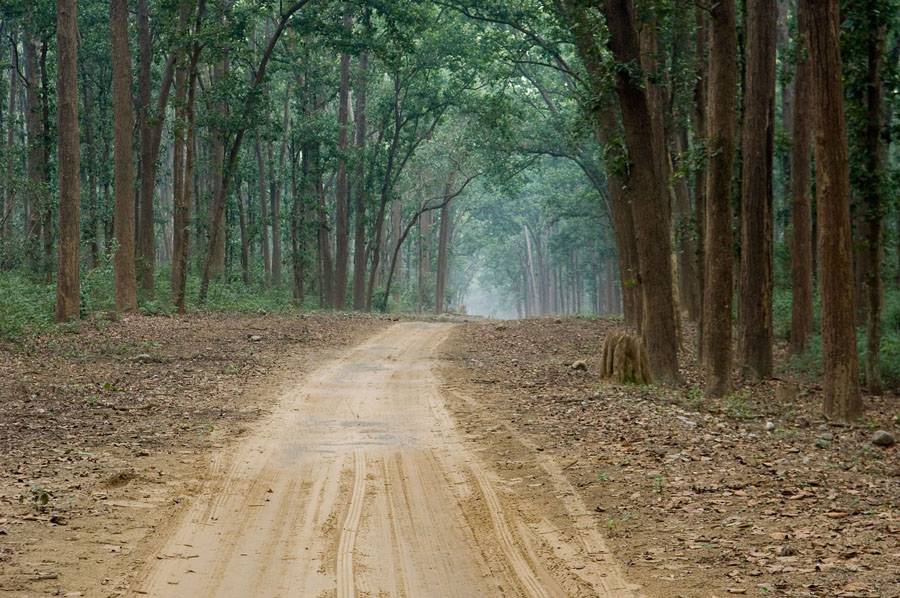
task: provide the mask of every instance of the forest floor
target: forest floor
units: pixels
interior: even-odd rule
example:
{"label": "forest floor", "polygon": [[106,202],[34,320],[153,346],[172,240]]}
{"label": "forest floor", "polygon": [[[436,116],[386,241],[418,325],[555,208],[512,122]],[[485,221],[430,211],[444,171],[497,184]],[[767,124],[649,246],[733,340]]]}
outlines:
{"label": "forest floor", "polygon": [[661,597],[750,595],[900,597],[900,462],[897,446],[881,449],[870,443],[875,429],[897,430],[898,396],[868,397],[864,424],[852,427],[831,426],[818,417],[820,388],[797,380],[757,384],[720,401],[708,402],[692,389],[698,377],[690,350],[681,357],[688,386],[675,390],[604,385],[595,376],[602,338],[616,322],[570,318],[452,325],[350,315],[252,316],[195,314],[187,318],[133,317],[117,322],[94,322],[0,347],[0,596],[192,596],[299,595],[320,596],[445,595],[477,587],[479,596],[631,596],[634,581],[643,595]]}
{"label": "forest floor", "polygon": [[[820,417],[821,388],[798,380],[776,380],[750,386],[722,400],[708,401],[697,391],[696,356],[686,349],[681,356],[683,377],[692,385],[675,391],[654,387],[625,387],[601,383],[597,375],[602,340],[616,322],[565,318],[473,324],[458,328],[445,349],[445,395],[458,424],[498,473],[532,501],[544,500],[553,487],[541,465],[549,461],[559,464],[591,512],[630,581],[638,582],[648,595],[664,597],[750,595],[865,597],[899,597],[900,585],[900,446],[884,449],[871,444],[875,429],[898,431],[900,400],[896,395],[865,398],[867,409],[863,424],[852,427],[831,426]],[[571,367],[578,359],[587,362],[585,372]]]}
{"label": "forest floor", "polygon": [[279,390],[390,322],[382,318],[349,315],[265,316],[195,314],[182,318],[131,316],[117,322],[93,321],[12,344],[0,344],[0,596],[122,596],[132,571],[152,552],[155,531],[182,512],[209,476],[207,455],[226,447],[275,406]]}

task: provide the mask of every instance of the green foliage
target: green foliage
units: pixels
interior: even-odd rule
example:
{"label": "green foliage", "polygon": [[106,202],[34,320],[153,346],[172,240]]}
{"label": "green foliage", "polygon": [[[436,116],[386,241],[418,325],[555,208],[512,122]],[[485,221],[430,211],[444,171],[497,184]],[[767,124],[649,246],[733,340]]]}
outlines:
{"label": "green foliage", "polygon": [[51,327],[55,298],[55,287],[49,284],[38,282],[24,272],[0,272],[0,339],[19,339],[26,335],[41,332]]}
{"label": "green foliage", "polygon": [[[884,308],[882,316],[882,334],[880,363],[883,384],[888,387],[900,388],[900,288],[886,291]],[[799,372],[814,379],[820,377],[823,371],[821,338],[819,334],[820,303],[817,298],[814,304],[814,333],[810,340],[809,348],[804,353],[789,357],[786,369]],[[785,339],[789,338],[791,310],[790,293],[788,289],[780,289],[775,292],[774,311],[774,320],[776,335],[780,338]],[[857,330],[857,347],[861,364],[865,363],[867,354],[865,330],[861,328]]]}

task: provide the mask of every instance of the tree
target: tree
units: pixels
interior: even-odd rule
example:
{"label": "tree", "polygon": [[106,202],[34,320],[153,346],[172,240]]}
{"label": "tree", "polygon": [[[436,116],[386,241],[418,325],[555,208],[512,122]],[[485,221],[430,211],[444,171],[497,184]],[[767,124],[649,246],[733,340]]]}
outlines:
{"label": "tree", "polygon": [[56,302],[56,321],[63,322],[78,318],[80,314],[80,276],[79,255],[80,233],[80,154],[79,140],[77,70],[77,0],[57,0],[57,41],[58,79],[57,88],[59,190],[60,199],[59,218],[59,257]]}
{"label": "tree", "polygon": [[741,237],[741,252],[739,318],[739,349],[742,368],[751,378],[766,378],[772,375],[772,345],[773,341],[772,318],[772,172],[774,148],[775,42],[777,9],[775,0],[755,0],[747,3],[746,34],[746,61],[743,92],[744,104],[742,132]]}
{"label": "tree", "polygon": [[[338,119],[338,159],[336,179],[335,218],[335,239],[336,243],[333,300],[333,306],[337,309],[343,309],[346,301],[349,254],[349,183],[346,160],[349,145],[348,138],[350,76],[350,53],[343,51],[340,60],[340,73]],[[352,15],[346,6],[342,25],[348,33],[352,30]]]}
{"label": "tree", "polygon": [[355,151],[356,149],[354,176],[355,218],[353,291],[353,309],[362,310],[366,308],[366,270],[367,262],[366,239],[366,204],[368,199],[365,166],[365,155],[367,128],[367,119],[366,114],[367,102],[368,69],[369,59],[368,52],[362,51],[359,56],[358,70],[355,97],[356,102],[354,112],[355,122]]}
{"label": "tree", "polygon": [[134,180],[132,134],[134,121],[132,108],[131,89],[132,78],[130,49],[128,41],[128,0],[110,0],[110,17],[111,59],[113,71],[113,105],[114,111],[115,161],[114,165],[115,177],[115,233],[117,244],[114,261],[116,306],[117,310],[127,312],[137,310],[137,298],[134,257]]}
{"label": "tree", "polygon": [[[651,113],[652,106],[644,86],[644,77],[640,74],[641,52],[636,26],[634,4],[629,0],[608,0],[603,4],[609,35],[608,46],[616,62],[615,88],[622,120],[627,158],[627,171],[623,179],[629,195],[636,241],[639,276],[636,282],[641,295],[642,313],[641,332],[644,338],[654,379],[668,384],[679,381],[677,351],[678,341],[672,285],[669,198],[668,188],[662,168],[663,134]],[[594,98],[602,98],[606,87],[601,53],[595,38],[596,29],[589,4],[580,0],[567,0],[561,3],[562,16],[571,29],[578,54],[587,71]],[[595,122],[602,123],[604,105],[594,100],[593,110]]]}
{"label": "tree", "polygon": [[635,75],[632,69],[640,65],[640,47],[635,26],[635,12],[632,0],[606,0],[604,4],[607,22],[610,32],[609,47],[618,65],[616,72],[616,90],[619,100],[630,167],[628,185],[633,188],[632,205],[638,246],[640,277],[644,309],[642,330],[654,379],[664,383],[673,383],[679,380],[678,372],[676,319],[672,293],[671,250],[669,230],[669,197],[659,158],[662,144],[661,131],[654,127],[650,103],[641,79]]}
{"label": "tree", "polygon": [[732,343],[732,279],[733,257],[731,222],[731,184],[735,137],[735,106],[737,43],[734,0],[723,0],[712,7],[709,17],[710,37],[708,79],[708,102],[706,131],[709,160],[707,164],[704,251],[703,346],[702,350],[703,366],[706,377],[706,393],[711,396],[721,396],[731,391]]}
{"label": "tree", "polygon": [[811,97],[811,67],[807,43],[808,25],[805,4],[801,3],[798,9],[798,24],[797,61],[794,82],[794,92],[791,157],[792,230],[791,241],[792,308],[791,321],[790,351],[798,355],[807,349],[813,323],[813,259],[812,214],[810,191]]}
{"label": "tree", "polygon": [[812,66],[812,90],[815,149],[818,233],[822,306],[822,339],[824,370],[824,411],[829,417],[844,421],[856,419],[862,411],[858,377],[858,359],[855,340],[853,298],[853,271],[849,198],[849,174],[839,34],[839,10],[837,0],[801,0],[801,4],[809,18],[808,48]]}

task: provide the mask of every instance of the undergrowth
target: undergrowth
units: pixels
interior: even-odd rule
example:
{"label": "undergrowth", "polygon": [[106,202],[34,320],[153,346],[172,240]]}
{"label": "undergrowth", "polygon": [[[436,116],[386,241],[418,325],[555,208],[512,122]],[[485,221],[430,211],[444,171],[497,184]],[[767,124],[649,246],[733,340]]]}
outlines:
{"label": "undergrowth", "polygon": [[[880,365],[883,385],[887,388],[900,388],[900,289],[890,289],[886,291],[882,320],[882,331]],[[797,372],[815,379],[822,375],[822,348],[820,331],[820,320],[821,306],[818,296],[814,300],[813,328],[815,332],[810,339],[809,348],[802,354],[790,357],[782,367],[783,370]],[[774,307],[774,327],[777,339],[785,341],[790,340],[791,304],[790,290],[781,289],[775,292]],[[864,329],[860,328],[857,332],[857,345],[860,361],[860,372],[863,377],[865,360],[867,359],[866,334]]]}
{"label": "undergrowth", "polygon": [[[0,273],[0,339],[18,340],[54,329],[63,329],[54,324],[55,284],[46,282],[30,273],[13,271]],[[287,282],[277,289],[258,284],[245,285],[241,280],[227,280],[210,284],[206,304],[201,305],[198,300],[200,283],[199,277],[189,277],[187,288],[187,311],[194,312],[286,313],[298,310]],[[82,318],[104,317],[114,310],[114,289],[112,265],[107,261],[82,274]],[[160,268],[157,272],[154,298],[138,296],[140,312],[149,315],[171,314],[176,311],[170,299],[168,269]],[[318,306],[312,297],[301,309],[306,312]]]}

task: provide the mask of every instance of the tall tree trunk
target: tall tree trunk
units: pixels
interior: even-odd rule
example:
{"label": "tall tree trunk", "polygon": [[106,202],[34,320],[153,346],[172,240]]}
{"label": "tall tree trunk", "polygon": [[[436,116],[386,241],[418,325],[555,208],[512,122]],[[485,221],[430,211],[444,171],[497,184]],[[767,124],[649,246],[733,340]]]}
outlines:
{"label": "tall tree trunk", "polygon": [[250,260],[250,249],[249,230],[247,208],[249,201],[249,192],[246,201],[244,198],[241,184],[237,186],[238,213],[240,233],[241,251],[240,259],[241,265],[242,282],[246,285],[250,285],[250,272],[249,268]]}
{"label": "tall tree trunk", "polygon": [[[696,62],[696,78],[693,93],[693,109],[691,115],[693,130],[693,138],[692,149],[705,148],[707,141],[706,123],[707,119],[708,50],[709,30],[706,8],[698,5],[695,9],[697,27],[696,32],[695,58]],[[707,161],[703,160],[694,175],[695,230],[697,242],[697,253],[696,258],[698,287],[699,317],[697,324],[697,348],[699,362],[704,363],[704,328],[703,307],[705,292],[705,238]]]}
{"label": "tall tree trunk", "polygon": [[791,251],[792,307],[790,350],[794,355],[807,350],[813,323],[813,256],[812,215],[810,181],[811,166],[810,159],[811,129],[811,65],[807,49],[808,19],[805,6],[802,2],[798,8],[797,21],[798,25],[797,60],[794,82],[795,95],[793,104],[791,162],[792,224]]}
{"label": "tall tree trunk", "polygon": [[418,276],[417,278],[418,284],[417,302],[416,313],[423,313],[427,294],[427,287],[430,270],[430,256],[432,212],[430,211],[422,214],[420,218],[418,264]]}
{"label": "tall tree trunk", "polygon": [[57,65],[58,75],[57,92],[58,136],[58,164],[60,197],[59,212],[59,256],[56,301],[56,321],[63,322],[78,318],[80,313],[80,280],[79,257],[80,231],[80,161],[77,77],[77,0],[57,0]]}
{"label": "tall tree trunk", "polygon": [[[188,147],[186,139],[186,124],[187,70],[184,57],[178,59],[175,76],[175,121],[173,131],[173,222],[173,252],[171,270],[171,287],[172,301],[178,310],[183,312],[188,263],[189,221],[186,195],[192,186],[192,181],[186,177],[185,156]],[[182,3],[182,11],[186,4]]]}
{"label": "tall tree trunk", "polygon": [[302,306],[305,300],[306,256],[305,256],[307,236],[306,231],[306,225],[308,214],[307,205],[307,197],[312,197],[309,157],[309,144],[305,144],[302,148],[300,184],[299,188],[296,173],[296,158],[292,158],[292,193],[291,226],[293,277],[293,296],[297,306]]}
{"label": "tall tree trunk", "polygon": [[[153,298],[155,267],[155,247],[153,201],[153,190],[155,185],[156,165],[157,157],[153,150],[153,127],[150,110],[152,54],[149,10],[148,5],[149,0],[137,0],[138,45],[139,59],[137,104],[139,123],[140,149],[140,183],[136,224],[136,232],[138,240],[136,251],[137,274],[142,292],[149,298]],[[157,114],[156,119],[164,119],[164,114]]]}
{"label": "tall tree trunk", "polygon": [[116,307],[119,312],[137,311],[137,298],[134,259],[134,179],[132,138],[134,122],[132,107],[131,86],[132,82],[130,49],[128,37],[128,0],[110,0],[110,27],[114,124],[114,173],[115,213],[114,228],[117,245],[114,259]]}
{"label": "tall tree trunk", "polygon": [[849,201],[849,172],[839,34],[839,9],[837,0],[800,0],[810,18],[808,44],[812,66],[812,91],[815,146],[818,237],[821,264],[820,275],[822,303],[822,337],[824,369],[824,410],[827,416],[842,421],[857,419],[862,410],[858,379],[858,358],[855,339],[853,302],[853,271]]}
{"label": "tall tree trunk", "polygon": [[[50,186],[50,176],[49,165],[51,161],[52,146],[50,112],[50,85],[47,66],[48,40],[42,40],[40,46],[41,109],[43,137],[43,162],[45,166],[44,181],[48,190]],[[54,229],[54,211],[49,192],[42,193],[44,201],[43,209],[41,213],[41,233],[43,244],[43,262],[45,266],[45,280],[48,284],[53,280],[53,250],[56,233]]]}
{"label": "tall tree trunk", "polygon": [[269,187],[266,178],[266,172],[261,143],[258,135],[256,136],[255,151],[257,163],[259,194],[261,241],[264,266],[265,285],[271,284],[272,272],[272,262],[270,253],[268,204],[269,206],[268,191]]}
{"label": "tall tree trunk", "polygon": [[286,165],[287,145],[290,134],[290,117],[288,97],[285,96],[283,107],[283,116],[282,121],[283,135],[278,158],[278,174],[271,177],[272,192],[271,194],[272,236],[272,286],[280,287],[282,283],[282,269],[281,208],[284,185],[283,175]]}
{"label": "tall tree trunk", "polygon": [[723,0],[713,6],[709,14],[710,36],[708,95],[709,99],[706,129],[709,160],[706,171],[706,193],[704,254],[703,345],[703,367],[706,378],[706,395],[721,396],[731,391],[732,345],[732,303],[733,257],[731,216],[731,187],[735,140],[736,74],[737,42],[735,7],[734,0]]}
{"label": "tall tree trunk", "polygon": [[[209,231],[216,229],[215,242],[206,248],[209,253],[211,277],[218,278],[222,276],[225,270],[226,244],[226,233],[225,212],[210,210],[209,219]],[[218,197],[223,181],[223,169],[224,171],[226,133],[220,124],[212,124],[210,149],[211,159],[212,197]],[[226,86],[229,63],[225,57],[216,62],[213,68],[211,86],[216,87]],[[218,119],[225,120],[228,115],[228,107],[226,102],[220,100],[215,103],[214,110]]]}
{"label": "tall tree trunk", "polygon": [[367,127],[366,113],[368,74],[368,52],[362,52],[359,57],[359,68],[355,96],[355,158],[354,181],[355,211],[354,268],[353,279],[353,308],[357,310],[365,309],[367,304],[366,271],[367,260],[365,235],[366,229],[366,219],[367,187],[365,183],[365,154]]}
{"label": "tall tree trunk", "polygon": [[[139,57],[137,106],[140,142],[140,177],[136,224],[136,258],[137,276],[141,291],[148,299],[153,297],[155,285],[155,244],[154,197],[158,159],[166,108],[174,73],[175,58],[181,50],[175,47],[171,52],[162,77],[155,112],[150,111],[152,52],[148,0],[137,0],[138,45]],[[178,27],[181,32],[187,31],[190,10],[180,11]]]}
{"label": "tall tree trunk", "polygon": [[[636,77],[629,69],[619,68],[616,74],[616,89],[623,118],[626,145],[631,168],[627,184],[635,190],[632,205],[639,257],[640,279],[644,310],[642,330],[654,379],[664,383],[677,383],[679,379],[677,354],[678,342],[672,289],[671,254],[669,218],[669,194],[659,163],[661,139],[653,124],[648,98],[641,77]],[[635,24],[634,6],[632,0],[605,0],[607,23],[610,30],[609,46],[618,64],[640,64],[640,49]],[[646,135],[649,127],[651,135]]]}
{"label": "tall tree trunk", "polygon": [[864,240],[862,250],[866,255],[867,268],[863,282],[864,298],[867,308],[866,312],[867,346],[865,369],[865,378],[868,390],[874,394],[880,394],[882,390],[880,366],[881,322],[883,303],[882,263],[883,247],[883,213],[884,209],[882,196],[884,167],[881,135],[883,114],[881,70],[883,62],[886,27],[876,6],[870,2],[867,7],[866,31],[867,65],[865,95],[866,118],[864,136],[865,151],[864,176],[861,182],[861,199],[864,208],[863,223]]}
{"label": "tall tree trunk", "polygon": [[[451,234],[452,219],[451,202],[448,201],[442,208],[440,214],[440,222],[438,252],[435,297],[435,314],[444,314],[446,302],[446,290],[448,278],[449,256],[449,247]],[[448,183],[448,190],[450,186]]]}
{"label": "tall tree trunk", "polygon": [[[336,179],[336,209],[335,213],[336,223],[335,229],[336,245],[333,306],[337,309],[344,309],[346,300],[349,253],[349,184],[346,161],[348,146],[349,96],[350,86],[350,54],[343,52],[340,59],[340,71],[338,121],[338,159]],[[348,6],[344,8],[343,27],[349,33],[352,29],[352,17]]]}
{"label": "tall tree trunk", "polygon": [[[26,158],[28,185],[27,193],[29,210],[26,226],[26,242],[28,259],[32,267],[36,270],[41,268],[40,251],[40,218],[46,208],[47,201],[45,183],[46,164],[45,160],[44,131],[39,86],[39,75],[37,63],[37,47],[38,41],[30,29],[26,29],[24,43],[24,55],[26,87],[26,111],[27,154]],[[49,268],[49,264],[43,264],[44,268]]]}
{"label": "tall tree trunk", "polygon": [[741,364],[745,374],[754,379],[769,378],[772,374],[773,361],[772,298],[773,273],[772,268],[773,216],[772,173],[774,146],[775,41],[777,8],[775,0],[754,0],[747,4],[744,106],[742,134],[741,268],[739,310],[739,347]]}
{"label": "tall tree trunk", "polygon": [[317,141],[312,145],[310,155],[310,165],[318,223],[317,228],[317,239],[320,269],[320,297],[321,307],[332,307],[334,294],[333,289],[333,262],[324,188],[322,177],[322,165],[320,147]]}
{"label": "tall tree trunk", "polygon": [[5,158],[6,166],[4,193],[3,214],[2,237],[8,239],[12,228],[15,190],[14,167],[14,146],[16,122],[15,116],[16,112],[16,102],[18,91],[19,71],[17,46],[18,40],[18,33],[14,27],[10,33],[10,75],[7,120],[7,132]]}
{"label": "tall tree trunk", "polygon": [[[700,287],[697,269],[697,257],[696,228],[691,210],[690,192],[686,176],[678,176],[672,183],[676,218],[675,229],[678,272],[678,288],[681,305],[691,322],[697,322],[700,318]],[[687,131],[682,128],[673,128],[672,135],[675,154],[680,160],[687,150]]]}

